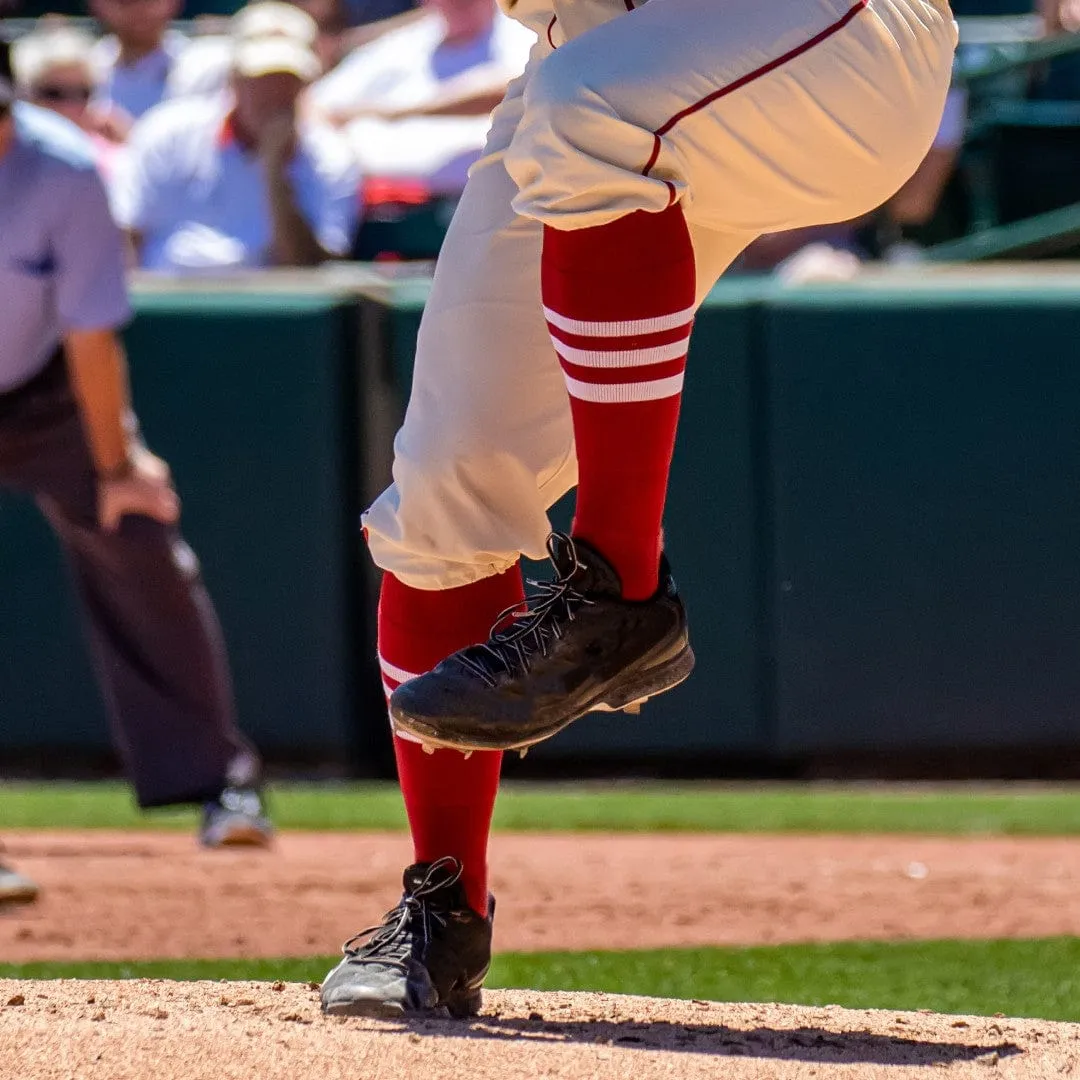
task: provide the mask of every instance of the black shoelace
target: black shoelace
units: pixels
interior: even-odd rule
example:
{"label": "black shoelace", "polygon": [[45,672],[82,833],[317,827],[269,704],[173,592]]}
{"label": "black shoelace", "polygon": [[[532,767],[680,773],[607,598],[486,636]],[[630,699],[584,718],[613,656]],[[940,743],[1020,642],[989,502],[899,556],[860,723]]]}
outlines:
{"label": "black shoelace", "polygon": [[397,967],[404,972],[412,950],[412,934],[418,924],[425,944],[431,940],[433,922],[445,928],[448,920],[440,911],[431,907],[427,900],[431,895],[456,883],[463,872],[462,865],[455,858],[447,856],[432,863],[415,889],[405,895],[399,905],[386,914],[383,923],[360,931],[342,945],[342,952],[350,961],[358,963],[376,963]]}
{"label": "black shoelace", "polygon": [[495,687],[499,673],[511,675],[530,672],[530,660],[537,651],[546,658],[551,643],[563,637],[565,623],[575,621],[577,609],[594,603],[571,584],[580,566],[572,539],[564,534],[554,533],[547,541],[548,554],[557,565],[556,553],[558,546],[565,545],[573,560],[571,567],[553,581],[541,582],[531,579],[526,582],[535,592],[501,612],[491,627],[488,641],[456,654],[458,661],[490,687]]}

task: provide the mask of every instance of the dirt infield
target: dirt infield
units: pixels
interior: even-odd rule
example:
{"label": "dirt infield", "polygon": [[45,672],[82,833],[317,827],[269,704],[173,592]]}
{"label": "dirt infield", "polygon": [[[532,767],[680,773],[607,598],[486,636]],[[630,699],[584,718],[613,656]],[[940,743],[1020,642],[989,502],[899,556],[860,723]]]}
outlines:
{"label": "dirt infield", "polygon": [[[198,1080],[389,1077],[603,1080],[716,1077],[734,1080],[878,1080],[908,1077],[1080,1078],[1080,1025],[766,1005],[727,1005],[589,994],[488,993],[481,1019],[468,1025],[436,1020],[399,1024],[322,1018],[316,989],[294,984],[137,982],[0,982],[0,1077],[24,1080]],[[1069,840],[993,840],[893,837],[662,835],[501,835],[493,840],[493,886],[500,900],[496,945],[501,949],[612,948],[795,941],[1080,934],[1080,846]],[[396,901],[409,848],[403,834],[285,834],[271,852],[202,852],[186,834],[86,832],[6,833],[8,854],[44,887],[40,903],[0,914],[0,955],[7,961],[327,954]]]}
{"label": "dirt infield", "polygon": [[512,1080],[562,1077],[566,1080],[678,1080],[722,1076],[727,1080],[894,1080],[919,1076],[1043,1080],[1080,1075],[1080,1025],[889,1012],[759,1005],[727,1005],[604,995],[505,991],[487,993],[483,1015],[475,1022],[419,1021],[411,1024],[322,1018],[314,989],[297,984],[140,982],[0,982],[0,1070],[3,1076],[39,1080],[142,1080],[155,1075],[174,1080],[235,1080],[318,1077],[323,1080],[421,1077],[425,1080]]}
{"label": "dirt infield", "polygon": [[[1069,839],[965,839],[890,837],[670,835],[499,835],[492,844],[493,887],[500,900],[495,943],[500,950],[605,949],[866,939],[1016,937],[1080,933],[1080,845]],[[411,854],[404,834],[285,834],[271,852],[202,852],[189,834],[82,832],[5,833],[8,855],[44,889],[37,905],[0,914],[0,957],[9,962],[44,960],[309,956],[335,952],[344,939],[392,906],[400,893],[400,870]]]}

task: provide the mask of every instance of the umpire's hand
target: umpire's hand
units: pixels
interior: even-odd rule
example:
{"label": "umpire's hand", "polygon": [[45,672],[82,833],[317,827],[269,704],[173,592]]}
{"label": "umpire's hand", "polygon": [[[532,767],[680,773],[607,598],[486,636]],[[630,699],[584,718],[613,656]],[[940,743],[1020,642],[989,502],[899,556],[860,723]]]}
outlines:
{"label": "umpire's hand", "polygon": [[124,516],[139,515],[152,518],[164,524],[173,524],[179,519],[180,500],[173,487],[170,470],[165,462],[144,448],[138,448],[133,451],[129,461],[122,470],[99,478],[98,493],[98,513],[100,525],[105,531],[112,532],[118,528]]}

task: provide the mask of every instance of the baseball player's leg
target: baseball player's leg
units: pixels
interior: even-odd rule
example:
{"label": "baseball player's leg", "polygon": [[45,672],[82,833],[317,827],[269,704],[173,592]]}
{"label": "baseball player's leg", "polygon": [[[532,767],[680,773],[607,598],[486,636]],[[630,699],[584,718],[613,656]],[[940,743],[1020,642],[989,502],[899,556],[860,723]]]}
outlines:
{"label": "baseball player's leg", "polygon": [[[365,514],[364,525],[373,559],[384,571],[379,607],[379,655],[386,692],[432,667],[459,648],[485,639],[498,614],[521,599],[520,552],[542,553],[548,529],[546,507],[573,484],[572,430],[561,377],[539,306],[540,223],[518,219],[509,206],[515,190],[501,158],[521,112],[520,85],[497,112],[487,154],[474,169],[447,236],[422,321],[407,417],[395,441],[394,483]],[[487,843],[501,767],[501,752],[427,754],[416,740],[395,736],[394,751],[414,847],[414,865],[405,870],[403,907],[391,918],[391,928],[354,947],[323,982],[323,1009],[338,1014],[395,1014],[439,1006],[465,1014],[478,1009],[479,987],[490,961],[491,915],[487,879]]]}
{"label": "baseball player's leg", "polygon": [[[338,1015],[396,1015],[444,1007],[456,1015],[473,1015],[479,1010],[481,986],[490,963],[494,902],[487,890],[487,847],[501,768],[502,751],[483,751],[467,756],[452,751],[428,752],[409,736],[394,734],[394,752],[413,845],[414,861],[403,873],[403,903],[387,916],[385,924],[365,941],[346,943],[346,957],[323,979],[322,1009]],[[421,591],[385,572],[379,601],[378,646],[386,696],[416,673],[428,670],[463,645],[484,639],[498,612],[521,599],[521,574],[517,567],[454,588]]]}
{"label": "baseball player's leg", "polygon": [[552,734],[590,709],[630,707],[684,679],[692,664],[683,611],[660,555],[660,527],[695,297],[701,292],[687,221],[724,235],[746,235],[852,217],[881,203],[911,174],[931,142],[947,89],[955,31],[944,4],[899,0],[758,3],[754,0],[652,0],[644,8],[590,30],[546,58],[527,88],[523,118],[506,158],[519,191],[514,204],[520,214],[543,222],[542,286],[546,317],[570,393],[579,470],[575,542],[554,554],[560,581],[552,597],[510,639],[489,641],[486,653],[470,652],[394,695],[392,713],[398,725],[436,746],[523,748]]}
{"label": "baseball player's leg", "polygon": [[[450,855],[462,866],[461,884],[471,909],[483,916],[488,915],[487,850],[490,825],[499,783],[501,751],[479,752],[468,757],[447,750],[430,755],[415,739],[399,734],[393,738],[398,775],[408,816],[416,863],[429,863]],[[516,567],[469,584],[446,590],[421,591],[404,584],[391,574],[385,574],[379,601],[378,639],[382,672],[387,696],[405,680],[430,669],[458,649],[485,639],[498,613],[520,601],[523,595],[520,571]]]}
{"label": "baseball player's leg", "polygon": [[115,740],[141,807],[216,800],[230,785],[247,786],[257,780],[258,757],[236,728],[227,662],[216,617],[200,578],[195,556],[175,531],[145,518],[127,518],[114,534],[98,528],[93,468],[62,360],[58,357],[30,386],[8,399],[0,429],[0,482],[35,496],[64,548],[80,598],[97,671],[113,723]]}
{"label": "baseball player's leg", "polygon": [[[374,563],[411,587],[425,591],[454,589],[515,567],[521,553],[542,559],[548,530],[546,508],[576,481],[572,429],[564,385],[539,305],[542,224],[515,214],[510,205],[517,189],[505,169],[505,153],[522,113],[523,79],[516,82],[495,114],[487,151],[473,169],[443,245],[420,326],[408,411],[394,444],[393,484],[369,507],[363,522]],[[529,69],[534,69],[543,54],[539,46]]]}
{"label": "baseball player's leg", "polygon": [[[379,607],[379,653],[387,693],[463,647],[483,640],[499,614],[521,600],[520,552],[542,555],[549,526],[545,510],[576,481],[569,402],[541,311],[539,272],[541,233],[539,223],[516,217],[509,206],[515,190],[496,151],[474,171],[444,247],[422,324],[409,415],[396,441],[395,484],[371,507],[364,520],[374,560],[385,569]],[[426,753],[418,742],[399,734],[394,740],[395,757],[413,839],[415,865],[405,872],[405,896],[413,901],[432,865],[455,867],[435,880],[443,886],[425,894],[424,903],[456,912],[448,924],[468,945],[440,939],[415,949],[408,932],[354,949],[323,983],[323,1008],[337,1013],[408,1012],[445,999],[447,971],[459,978],[467,992],[451,996],[450,1007],[466,1012],[474,1007],[491,948],[486,846],[499,780],[501,751]],[[520,96],[512,96],[496,118],[492,144],[504,147],[520,113]],[[702,231],[702,259],[710,266],[718,249],[714,234]],[[388,961],[404,948],[413,959],[410,976]],[[461,959],[448,966],[442,959],[448,948]]]}

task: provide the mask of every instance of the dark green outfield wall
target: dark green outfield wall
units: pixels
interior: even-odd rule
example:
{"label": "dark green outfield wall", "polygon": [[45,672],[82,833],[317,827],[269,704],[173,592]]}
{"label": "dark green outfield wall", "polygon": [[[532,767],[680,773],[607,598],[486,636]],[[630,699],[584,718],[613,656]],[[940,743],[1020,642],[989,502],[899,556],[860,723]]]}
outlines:
{"label": "dark green outfield wall", "polygon": [[[591,717],[542,750],[548,757],[798,755],[835,751],[1080,746],[1080,350],[1080,276],[1046,270],[1037,275],[981,272],[794,290],[753,283],[724,284],[704,306],[695,329],[667,523],[669,549],[690,610],[699,669],[692,680],[636,717]],[[318,753],[385,766],[384,720],[373,670],[372,578],[359,555],[354,526],[359,508],[386,480],[390,439],[404,400],[426,285],[413,281],[378,285],[358,272],[357,279],[266,294],[201,288],[143,294],[129,338],[139,407],[150,442],[171,459],[184,496],[187,534],[199,551],[229,639],[245,725],[275,755]],[[0,694],[3,744],[101,747],[106,731],[68,611],[51,539],[27,507],[1,502]]]}
{"label": "dark green outfield wall", "polygon": [[1080,305],[1073,286],[1035,295],[967,288],[912,299],[866,291],[789,297],[765,312],[763,359],[767,385],[768,501],[773,518],[770,555],[775,581],[768,595],[776,649],[775,746],[788,752],[826,747],[893,748],[1080,743],[1080,357]]}

